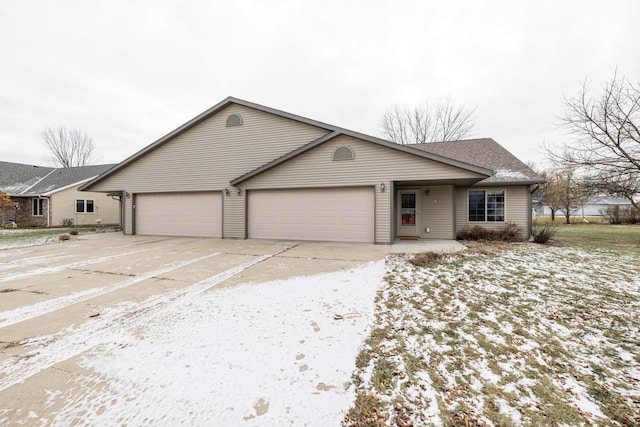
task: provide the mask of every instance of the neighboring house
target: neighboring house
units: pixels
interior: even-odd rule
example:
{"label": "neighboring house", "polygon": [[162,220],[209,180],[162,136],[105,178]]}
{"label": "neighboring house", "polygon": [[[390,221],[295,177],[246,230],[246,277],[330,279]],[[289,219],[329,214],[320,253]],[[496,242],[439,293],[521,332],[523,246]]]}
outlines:
{"label": "neighboring house", "polygon": [[[599,195],[599,196],[591,196],[583,206],[577,206],[571,209],[571,214],[584,217],[589,216],[606,216],[607,209],[617,206],[621,208],[627,208],[631,207],[631,202],[627,199],[613,196]],[[534,201],[534,215],[551,215],[551,209],[540,201]],[[563,211],[557,210],[556,213],[561,215]]]}
{"label": "neighboring house", "polygon": [[78,192],[79,187],[115,165],[101,165],[66,168],[52,168],[5,162],[0,162],[0,190],[6,192],[14,203],[14,207],[4,210],[1,219],[5,227],[13,222],[21,226],[37,226],[41,227],[71,225],[120,224],[120,204],[118,199],[101,193]]}
{"label": "neighboring house", "polygon": [[81,190],[119,194],[123,202],[123,229],[126,234],[201,236],[236,239],[248,238],[391,243],[398,237],[417,238],[454,239],[457,231],[469,226],[499,228],[513,221],[521,227],[521,237],[528,237],[531,220],[531,186],[544,181],[524,164],[491,139],[425,144],[410,146],[398,144],[235,98],[228,98],[125,160],[109,171],[83,186]]}

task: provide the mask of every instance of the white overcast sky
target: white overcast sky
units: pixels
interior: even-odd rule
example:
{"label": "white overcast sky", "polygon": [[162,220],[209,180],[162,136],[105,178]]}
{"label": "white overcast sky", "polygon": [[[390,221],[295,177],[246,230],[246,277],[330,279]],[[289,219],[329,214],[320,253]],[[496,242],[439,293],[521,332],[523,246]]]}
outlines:
{"label": "white overcast sky", "polygon": [[595,91],[616,72],[636,82],[640,76],[640,0],[426,1],[333,0],[311,1],[163,1],[110,0],[74,1],[1,0],[0,9],[0,161],[50,165],[40,134],[45,127],[65,126],[85,131],[95,142],[100,164],[119,162],[228,96],[232,96],[372,135],[380,135],[380,117],[393,105],[407,106],[450,98],[476,110],[474,137],[492,137],[524,161],[543,162],[542,143],[559,144],[566,138],[556,124],[563,111],[563,96],[577,95],[581,81],[590,80]]}

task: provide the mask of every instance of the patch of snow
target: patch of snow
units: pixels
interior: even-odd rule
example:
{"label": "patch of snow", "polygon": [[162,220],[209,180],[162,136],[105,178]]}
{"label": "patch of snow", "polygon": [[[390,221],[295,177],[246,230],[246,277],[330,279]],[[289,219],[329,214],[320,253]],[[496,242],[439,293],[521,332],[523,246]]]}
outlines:
{"label": "patch of snow", "polygon": [[[51,405],[63,405],[54,417],[53,424],[67,425],[78,419],[87,424],[117,423],[122,424],[180,425],[187,420],[190,425],[319,425],[317,421],[338,426],[355,397],[350,381],[358,349],[364,340],[373,317],[374,297],[383,277],[384,263],[380,261],[349,270],[279,281],[206,290],[233,274],[228,273],[199,283],[182,292],[153,297],[147,302],[125,305],[77,328],[36,351],[35,364],[42,354],[50,353],[49,361],[64,359],[84,351],[82,366],[90,371],[92,375],[76,377],[77,386],[60,394],[50,393]],[[86,393],[97,388],[100,392]],[[237,268],[232,273],[243,271]]]}
{"label": "patch of snow", "polygon": [[[8,326],[46,314],[96,297],[102,295],[130,286],[160,275],[182,268],[199,261],[218,255],[218,253],[214,253],[205,256],[178,262],[171,263],[161,268],[149,271],[145,273],[108,286],[93,288],[56,298],[49,299],[30,305],[24,305],[12,310],[8,310],[0,313],[0,328]],[[103,257],[90,263],[101,262],[110,259],[114,257]],[[140,251],[126,253],[129,254],[135,253]]]}
{"label": "patch of snow", "polygon": [[53,266],[36,268],[18,273],[10,274],[0,274],[0,283],[40,275],[49,274],[66,270],[66,269],[82,267],[102,262],[111,261],[111,260],[141,252],[148,251],[146,249],[136,251],[124,252],[113,255],[70,263]]}

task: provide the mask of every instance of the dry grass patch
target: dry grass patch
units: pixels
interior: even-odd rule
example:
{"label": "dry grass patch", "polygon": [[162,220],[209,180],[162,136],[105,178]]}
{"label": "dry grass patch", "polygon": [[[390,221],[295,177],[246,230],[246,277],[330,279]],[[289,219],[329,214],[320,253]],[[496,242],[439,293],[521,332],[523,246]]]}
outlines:
{"label": "dry grass patch", "polygon": [[[388,257],[387,285],[378,294],[375,327],[358,361],[354,379],[358,396],[376,395],[376,419],[395,425],[640,425],[640,340],[634,337],[640,336],[640,278],[631,266],[640,264],[640,252],[587,251],[563,247],[545,247],[533,244],[478,244],[461,255],[441,257],[423,253],[413,258]],[[345,425],[375,425],[346,421]]]}

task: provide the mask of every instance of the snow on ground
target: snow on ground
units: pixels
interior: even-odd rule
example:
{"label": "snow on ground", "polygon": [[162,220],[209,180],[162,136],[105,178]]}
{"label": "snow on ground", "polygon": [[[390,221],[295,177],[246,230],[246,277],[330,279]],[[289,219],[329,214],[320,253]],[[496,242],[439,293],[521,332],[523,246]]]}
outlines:
{"label": "snow on ground", "polygon": [[[5,239],[4,241],[0,242],[0,250],[5,249],[25,248],[26,247],[38,246],[55,242],[59,240],[59,236],[30,236],[25,233],[25,234],[16,239],[10,241]],[[7,233],[0,233],[2,235]]]}
{"label": "snow on ground", "polygon": [[472,426],[527,425],[640,425],[640,281],[638,253],[586,252],[569,248],[555,248],[522,245],[491,256],[471,255],[452,257],[445,262],[424,267],[412,265],[409,257],[388,257],[386,284],[379,293],[375,324],[358,361],[356,380],[358,401],[350,413],[350,425],[467,425]]}
{"label": "snow on ground", "polygon": [[[140,303],[126,303],[101,310],[100,316],[54,335],[31,339],[32,352],[16,361],[8,358],[1,366],[0,390],[4,390],[48,368],[72,359],[85,371],[74,376],[65,390],[48,389],[47,415],[30,412],[30,423],[46,425],[288,425],[337,426],[348,413],[346,425],[470,425],[474,426],[523,425],[640,425],[640,282],[638,253],[593,251],[520,244],[490,255],[455,255],[436,265],[416,266],[400,255],[345,271],[272,282],[219,288],[215,285],[270,256],[260,257],[178,291],[156,295]],[[37,304],[25,311],[4,313],[4,322],[33,317],[52,308]],[[55,302],[62,307],[86,296],[80,292]],[[129,286],[129,278],[115,286]],[[0,408],[0,425],[6,411]]]}
{"label": "snow on ground", "polygon": [[[121,289],[178,269],[219,254],[215,253],[200,257],[171,263],[160,268],[137,275],[107,286],[92,288],[67,295],[48,299],[31,305],[25,305],[9,310],[0,313],[0,327],[8,326],[52,312]],[[97,258],[87,261],[81,261],[53,267],[42,267],[15,274],[0,275],[0,283],[21,278],[61,271],[70,268],[82,267],[145,251],[139,250],[120,253],[115,255]]]}
{"label": "snow on ground", "polygon": [[354,398],[354,387],[350,386],[351,376],[355,368],[355,357],[373,319],[374,297],[383,277],[384,261],[379,261],[345,271],[264,283],[218,288],[212,287],[247,265],[196,284],[186,290],[153,297],[141,304],[124,304],[108,310],[95,320],[50,337],[41,337],[31,343],[38,348],[20,363],[2,366],[7,375],[5,388],[42,368],[67,359],[83,351],[79,363],[88,373],[77,377],[67,391],[49,390],[49,408],[61,407],[46,424],[69,425],[76,423],[87,425],[114,424],[141,425],[295,425],[338,426]]}

